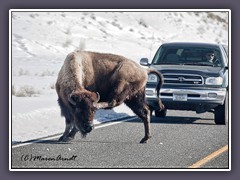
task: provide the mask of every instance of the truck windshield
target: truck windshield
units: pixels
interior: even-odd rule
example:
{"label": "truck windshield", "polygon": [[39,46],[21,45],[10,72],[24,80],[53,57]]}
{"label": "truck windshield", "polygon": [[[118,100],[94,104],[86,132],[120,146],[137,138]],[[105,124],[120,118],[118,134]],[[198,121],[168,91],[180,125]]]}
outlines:
{"label": "truck windshield", "polygon": [[220,49],[216,48],[202,47],[182,46],[161,46],[156,53],[153,59],[152,64],[157,65],[171,64],[182,65],[189,65],[208,66],[222,66],[222,57],[220,51]]}

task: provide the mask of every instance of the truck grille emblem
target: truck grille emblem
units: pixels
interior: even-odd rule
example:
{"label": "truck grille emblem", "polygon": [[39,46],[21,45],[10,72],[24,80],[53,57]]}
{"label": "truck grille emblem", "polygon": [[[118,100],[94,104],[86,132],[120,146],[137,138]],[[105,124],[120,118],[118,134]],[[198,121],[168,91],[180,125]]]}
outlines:
{"label": "truck grille emblem", "polygon": [[182,82],[184,81],[184,77],[178,77],[178,79],[181,83]]}

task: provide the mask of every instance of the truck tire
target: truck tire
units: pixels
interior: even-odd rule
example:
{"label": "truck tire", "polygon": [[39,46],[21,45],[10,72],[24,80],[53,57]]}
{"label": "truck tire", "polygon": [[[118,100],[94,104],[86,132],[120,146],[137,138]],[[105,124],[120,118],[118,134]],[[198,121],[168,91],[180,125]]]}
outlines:
{"label": "truck tire", "polygon": [[162,109],[164,110],[155,110],[155,116],[158,117],[166,117],[167,113],[167,109]]}
{"label": "truck tire", "polygon": [[225,101],[223,105],[219,105],[219,106],[215,108],[214,114],[214,118],[215,124],[223,125],[226,124],[227,120],[228,122],[228,94],[227,92]]}

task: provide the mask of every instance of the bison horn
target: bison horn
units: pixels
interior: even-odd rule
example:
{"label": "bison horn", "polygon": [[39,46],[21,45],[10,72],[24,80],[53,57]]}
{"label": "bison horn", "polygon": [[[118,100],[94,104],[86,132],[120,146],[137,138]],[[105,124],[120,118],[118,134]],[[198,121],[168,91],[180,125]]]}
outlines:
{"label": "bison horn", "polygon": [[68,96],[68,100],[72,105],[76,106],[76,102],[71,98],[71,94],[69,95]]}
{"label": "bison horn", "polygon": [[100,98],[100,94],[97,92],[96,91],[97,98],[95,102],[97,102],[95,103],[99,102]]}

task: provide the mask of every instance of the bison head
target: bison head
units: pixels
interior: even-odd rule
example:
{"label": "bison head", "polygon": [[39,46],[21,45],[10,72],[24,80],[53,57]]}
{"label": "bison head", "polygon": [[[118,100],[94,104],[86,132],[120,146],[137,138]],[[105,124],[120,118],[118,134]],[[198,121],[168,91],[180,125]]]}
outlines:
{"label": "bison head", "polygon": [[80,90],[82,91],[77,91],[73,92],[68,96],[68,100],[72,107],[74,122],[75,125],[79,130],[82,134],[82,135],[86,135],[87,133],[91,132],[94,127],[93,122],[93,120],[96,109],[93,105],[93,103],[98,102],[100,98],[99,94],[85,90]]}

